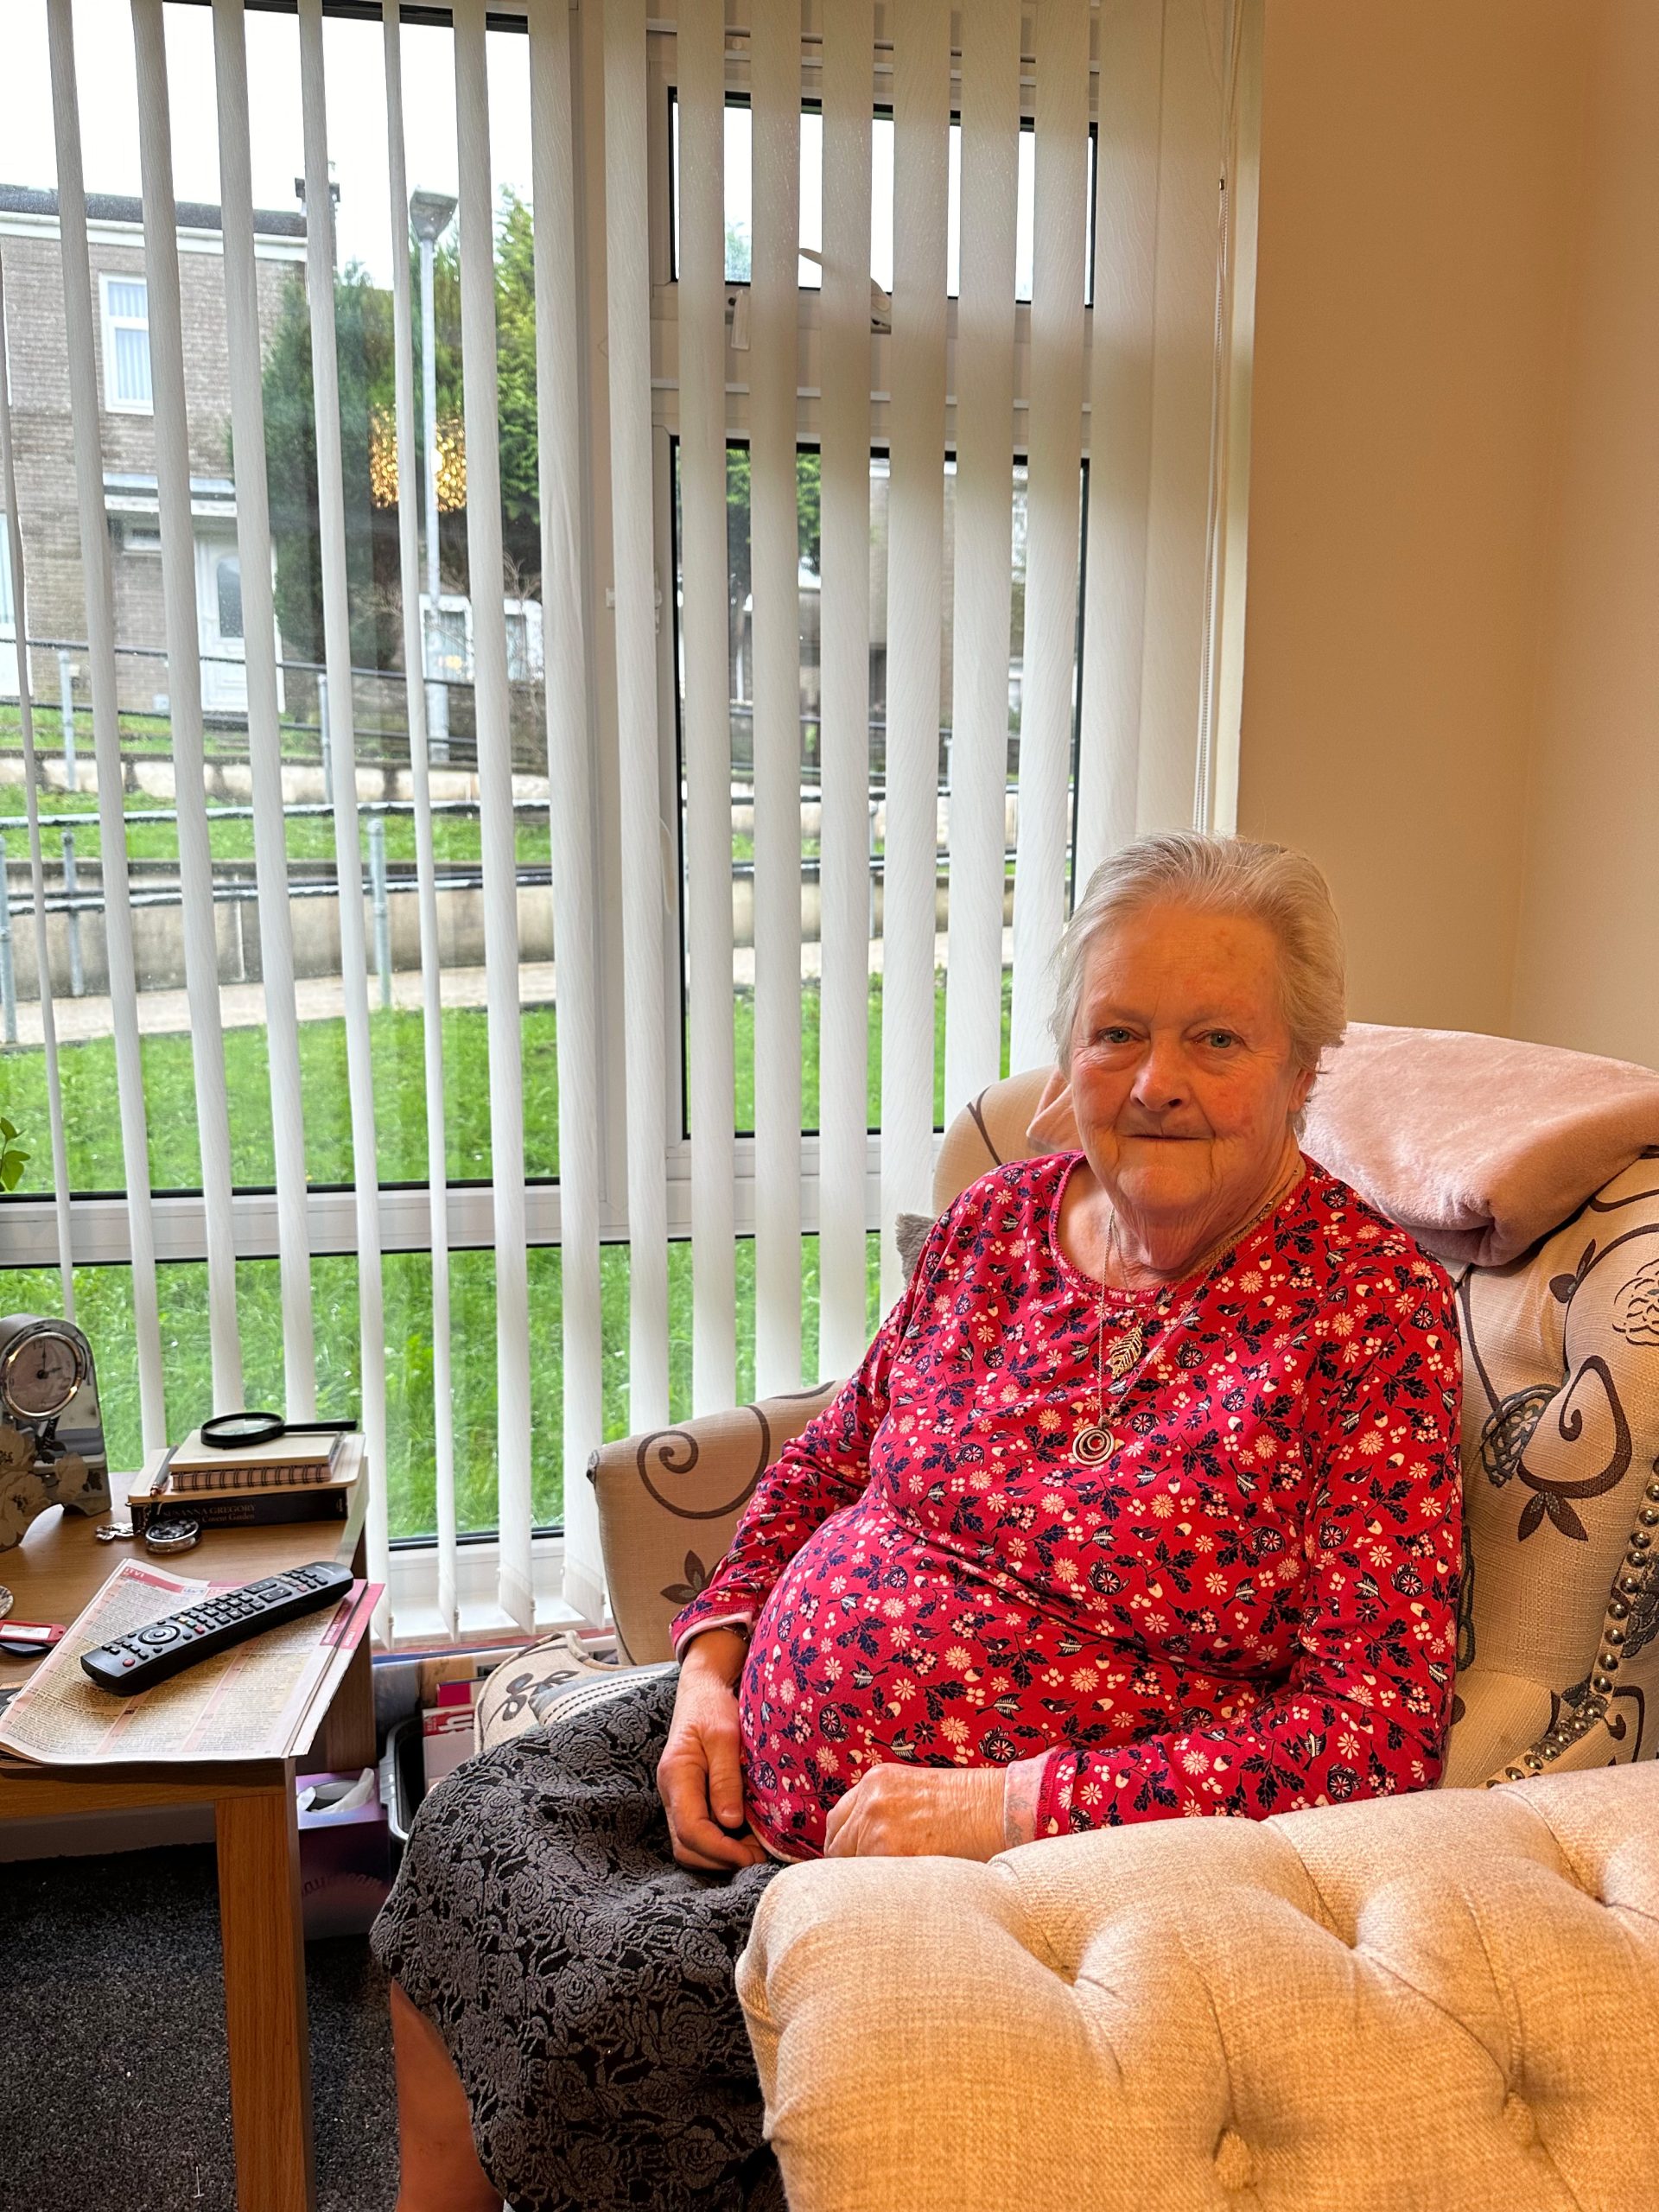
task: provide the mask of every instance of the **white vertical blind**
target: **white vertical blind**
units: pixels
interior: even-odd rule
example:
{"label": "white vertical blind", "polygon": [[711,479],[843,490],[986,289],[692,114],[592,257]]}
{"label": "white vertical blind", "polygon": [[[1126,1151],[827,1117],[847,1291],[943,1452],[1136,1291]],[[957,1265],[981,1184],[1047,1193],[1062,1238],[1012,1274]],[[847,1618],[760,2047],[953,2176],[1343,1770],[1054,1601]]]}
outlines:
{"label": "white vertical blind", "polygon": [[137,1011],[137,990],[118,720],[110,531],[105,506],[91,273],[70,0],[49,0],[48,20],[67,356],[79,529],[85,592],[105,909],[105,935],[131,1258],[132,1293],[143,1445],[146,1453],[165,1444],[166,1425],[145,1106]]}
{"label": "white vertical blind", "polygon": [[1011,1066],[1033,1067],[1049,1057],[1052,999],[1047,965],[1065,918],[1077,601],[1086,206],[1080,181],[1087,172],[1089,20],[1083,9],[1044,7],[1036,16],[1035,178],[1027,493],[1027,562],[1014,917]]}
{"label": "white vertical blind", "polygon": [[1000,1076],[1008,725],[1008,658],[1012,598],[1011,535],[1016,211],[1019,144],[1021,8],[1019,0],[963,0],[961,67],[961,264],[955,353],[955,588],[950,797],[950,885],[945,1088],[947,1116]]}
{"label": "white vertical blind", "polygon": [[610,437],[618,747],[621,800],[620,882],[623,948],[623,1018],[627,1107],[627,1214],[630,1245],[630,1414],[635,1430],[663,1427],[669,1416],[667,1235],[664,1146],[665,1073],[663,995],[665,827],[662,819],[658,760],[649,309],[649,213],[642,151],[646,137],[645,0],[605,0],[605,117]]}
{"label": "white vertical blind", "polygon": [[1135,836],[1137,823],[1153,396],[1162,10],[1139,0],[1103,0],[1100,10],[1096,225],[1089,378],[1090,442],[1076,868],[1079,888],[1107,854]]}
{"label": "white vertical blind", "polygon": [[893,1233],[899,1211],[928,1206],[932,1165],[935,930],[942,632],[948,154],[950,87],[950,10],[944,0],[908,0],[893,19],[893,194],[895,208],[891,357],[887,701],[885,798],[881,1121],[882,1278],[884,1301],[897,1296],[903,1279]]}
{"label": "white vertical blind", "polygon": [[798,1389],[801,1373],[800,1133],[801,1126],[801,752],[796,457],[800,59],[799,14],[793,0],[775,0],[753,16],[750,41],[753,133],[753,277],[750,299],[751,575],[753,608],[755,1280],[757,1383],[762,1395]]}
{"label": "white vertical blind", "polygon": [[18,702],[29,850],[36,968],[42,1027],[59,1253],[59,1273],[66,1319],[74,1320],[73,1224],[69,1200],[69,1174],[50,969],[43,861],[39,808],[39,770],[33,729],[31,688],[28,657],[28,588],[19,514],[10,398],[10,353],[6,314],[3,261],[0,259],[0,498],[3,500],[13,613],[17,639]]}
{"label": "white vertical blind", "polygon": [[[1027,322],[1014,297],[1020,122],[1020,0],[966,0],[962,10],[960,290],[952,350],[946,299],[952,15],[945,1],[787,0],[742,26],[728,50],[721,0],[684,0],[676,56],[643,0],[527,0],[538,488],[559,1098],[557,1192],[526,1185],[515,800],[499,467],[492,121],[485,0],[454,11],[472,675],[476,677],[492,1185],[486,1194],[449,1185],[440,956],[452,918],[428,766],[398,0],[382,0],[406,720],[425,1073],[425,1190],[378,1187],[321,0],[298,0],[321,596],[354,1189],[349,1224],[325,1192],[307,1192],[270,570],[275,480],[259,467],[281,238],[255,238],[243,0],[213,0],[237,518],[247,645],[256,888],[264,976],[278,1202],[233,1202],[204,774],[200,645],[162,0],[133,0],[184,935],[203,1196],[168,1205],[179,1256],[207,1260],[216,1396],[241,1396],[234,1253],[281,1261],[288,1405],[308,1405],[324,1335],[310,1298],[316,1255],[354,1253],[359,1292],[362,1412],[374,1466],[372,1557],[388,1560],[383,1243],[432,1254],[435,1544],[423,1571],[421,1628],[477,1626],[455,1464],[467,1376],[451,1354],[451,1243],[493,1245],[499,1611],[527,1628],[551,1593],[532,1541],[531,1388],[562,1361],[566,1599],[592,1618],[604,1604],[591,1486],[582,1478],[605,1425],[602,1238],[625,1240],[631,1278],[626,1421],[657,1428],[670,1418],[669,1235],[692,1236],[692,1404],[729,1402],[736,1380],[737,1233],[752,1217],[759,1278],[758,1379],[763,1390],[799,1380],[803,1226],[817,1223],[820,1260],[820,1372],[846,1371],[865,1344],[866,1233],[926,1205],[931,1172],[938,844],[947,828],[947,1110],[998,1071],[1003,931],[1012,461],[1029,459],[1025,663],[1019,793],[1015,1065],[1046,1056],[1040,975],[1065,905],[1078,585],[1079,466],[1090,455],[1077,867],[1139,827],[1230,804],[1224,720],[1236,717],[1243,385],[1227,348],[1249,342],[1249,215],[1236,184],[1244,72],[1233,0],[1109,0],[1023,14],[1035,28],[1035,283]],[[48,977],[40,1014],[54,1153],[51,1201],[7,1211],[67,1274],[80,1258],[130,1259],[146,1442],[165,1432],[94,315],[68,0],[47,0],[109,962],[109,1019],[120,1095],[128,1221],[73,1193]],[[735,1141],[726,449],[747,440],[751,461],[756,770],[757,1141]],[[821,453],[821,1108],[817,1143],[801,1134],[801,636],[795,455]],[[688,1005],[673,997],[671,435],[679,436]],[[727,95],[747,96],[753,128],[753,278],[728,380]],[[802,75],[823,105],[823,289],[797,281]],[[874,110],[891,106],[895,283],[890,302],[872,296]],[[957,463],[948,807],[938,798],[947,434]],[[866,1130],[873,887],[880,890],[884,970],[880,1133]],[[1098,201],[1092,332],[1083,301],[1091,27],[1100,39]],[[883,882],[871,875],[869,702],[885,655]],[[563,1344],[537,1329],[531,1236],[562,1244]],[[44,955],[44,861],[32,717],[24,699],[36,931]],[[678,270],[671,281],[668,102],[647,92],[679,84]],[[24,626],[29,518],[8,485],[7,542]],[[669,1075],[688,1014],[690,1147]],[[872,529],[872,440],[887,468],[886,548]],[[887,604],[871,608],[872,563],[886,551]],[[0,443],[12,468],[9,395],[0,387]]]}
{"label": "white vertical blind", "polygon": [[312,1288],[293,941],[288,886],[274,601],[249,130],[248,80],[242,0],[213,0],[228,363],[231,392],[261,964],[264,995],[277,1207],[286,1412],[291,1420],[311,1420],[316,1408]]}
{"label": "white vertical blind", "polygon": [[461,275],[466,438],[468,464],[467,541],[472,594],[490,1070],[490,1111],[497,1296],[498,1460],[501,1605],[520,1627],[532,1628],[530,1367],[515,835],[503,569],[495,325],[493,201],[491,186],[484,0],[458,0],[454,12],[460,170]]}
{"label": "white vertical blind", "polygon": [[366,980],[366,953],[359,843],[334,294],[334,238],[329,175],[321,0],[298,0],[307,221],[306,286],[310,322],[318,480],[320,561],[325,658],[331,720],[334,828],[353,1167],[363,1425],[371,1480],[367,1535],[371,1575],[385,1580],[388,1548],[385,1353],[378,1158]]}
{"label": "white vertical blind", "polygon": [[194,547],[170,121],[162,0],[132,0],[156,465],[171,731],[183,912],[184,946],[203,1190],[213,1387],[216,1406],[229,1411],[243,1405],[242,1360],[237,1306],[229,1125],[219,989],[217,940],[206,799]]}
{"label": "white vertical blind", "polygon": [[453,1636],[459,1624],[448,1192],[440,953],[420,594],[416,456],[420,446],[414,395],[411,286],[409,254],[410,206],[404,125],[400,0],[384,0],[383,13],[392,271],[399,575],[404,649],[404,690],[415,833],[421,967],[432,1326],[436,1605],[444,1629]]}
{"label": "white vertical blind", "polygon": [[538,437],[543,586],[556,978],[563,1315],[564,1599],[591,1619],[602,1617],[604,1579],[595,1501],[585,1469],[603,1433],[599,1132],[594,1106],[601,1084],[595,917],[597,902],[582,524],[582,419],[579,392],[577,222],[571,43],[573,17],[564,0],[534,0],[530,26]]}
{"label": "white vertical blind", "polygon": [[728,700],[724,177],[724,11],[722,0],[683,0],[678,22],[680,452],[689,995],[689,1056],[693,1270],[693,1408],[702,1414],[731,1406],[735,1391],[735,1329],[731,731]]}
{"label": "white vertical blind", "polygon": [[824,0],[821,79],[823,114],[821,461],[822,709],[820,1122],[819,1157],[820,1376],[846,1375],[856,1365],[865,1347],[869,967],[870,397],[871,393],[870,257],[873,0]]}

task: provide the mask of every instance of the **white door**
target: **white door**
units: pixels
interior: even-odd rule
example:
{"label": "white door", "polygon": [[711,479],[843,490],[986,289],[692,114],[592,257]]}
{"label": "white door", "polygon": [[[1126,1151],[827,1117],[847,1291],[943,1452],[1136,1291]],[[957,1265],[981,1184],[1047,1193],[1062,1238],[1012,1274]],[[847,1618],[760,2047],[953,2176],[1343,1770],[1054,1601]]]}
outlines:
{"label": "white door", "polygon": [[234,533],[200,531],[196,540],[197,588],[203,711],[209,713],[245,713],[248,697],[239,557]]}

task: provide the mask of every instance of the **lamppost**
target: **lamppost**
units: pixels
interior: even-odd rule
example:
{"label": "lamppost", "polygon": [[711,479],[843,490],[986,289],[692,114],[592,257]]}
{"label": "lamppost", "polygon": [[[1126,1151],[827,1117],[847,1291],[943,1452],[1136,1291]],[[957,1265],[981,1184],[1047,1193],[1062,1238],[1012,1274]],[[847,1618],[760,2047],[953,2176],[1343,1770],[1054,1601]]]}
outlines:
{"label": "lamppost", "polygon": [[444,653],[441,607],[434,272],[435,244],[450,224],[458,203],[454,196],[418,189],[410,197],[410,215],[420,247],[425,474],[427,612],[423,639],[424,668],[427,678],[427,716],[429,760],[447,760],[448,756],[449,713],[448,687],[442,678]]}

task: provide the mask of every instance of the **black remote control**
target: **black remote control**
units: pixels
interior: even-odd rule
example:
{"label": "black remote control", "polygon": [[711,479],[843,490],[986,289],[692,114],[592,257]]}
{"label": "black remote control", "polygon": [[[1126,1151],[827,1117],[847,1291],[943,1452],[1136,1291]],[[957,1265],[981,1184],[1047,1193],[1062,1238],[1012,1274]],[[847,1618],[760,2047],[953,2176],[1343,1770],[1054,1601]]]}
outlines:
{"label": "black remote control", "polygon": [[199,1604],[84,1654],[80,1662],[86,1674],[101,1688],[124,1695],[151,1688],[189,1667],[260,1632],[337,1602],[353,1586],[351,1570],[331,1562],[316,1562],[216,1594]]}

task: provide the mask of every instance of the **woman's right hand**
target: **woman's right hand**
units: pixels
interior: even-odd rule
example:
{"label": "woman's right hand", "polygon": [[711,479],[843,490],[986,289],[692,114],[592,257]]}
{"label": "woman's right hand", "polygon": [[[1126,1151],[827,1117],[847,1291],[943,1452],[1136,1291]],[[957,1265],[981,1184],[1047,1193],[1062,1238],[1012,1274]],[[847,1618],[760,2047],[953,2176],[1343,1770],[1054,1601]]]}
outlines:
{"label": "woman's right hand", "polygon": [[769,1856],[752,1833],[735,1837],[724,1831],[741,1825],[744,1818],[738,1705],[735,1690],[747,1645],[735,1631],[710,1630],[696,1637],[684,1653],[668,1738],[657,1770],[658,1787],[664,1806],[676,1861],[699,1871],[721,1871],[760,1863]]}

